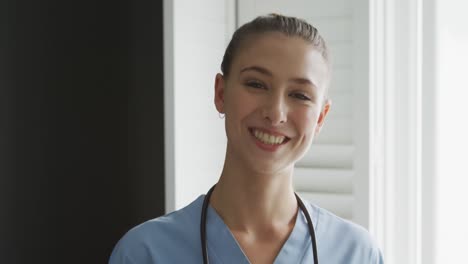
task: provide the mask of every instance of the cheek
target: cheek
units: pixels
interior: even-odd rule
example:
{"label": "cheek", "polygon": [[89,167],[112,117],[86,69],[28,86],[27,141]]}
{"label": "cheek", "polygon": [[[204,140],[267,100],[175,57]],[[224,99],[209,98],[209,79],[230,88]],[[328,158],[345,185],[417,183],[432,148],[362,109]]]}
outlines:
{"label": "cheek", "polygon": [[252,96],[248,96],[245,91],[242,91],[240,87],[234,87],[234,89],[239,89],[235,91],[231,91],[231,93],[226,94],[225,101],[225,119],[226,133],[229,141],[235,142],[241,134],[247,132],[244,130],[247,119],[255,112],[257,103]]}
{"label": "cheek", "polygon": [[318,113],[319,112],[314,109],[299,109],[294,115],[295,123],[299,132],[300,133],[306,137],[312,133],[315,129],[317,123],[318,117]]}
{"label": "cheek", "polygon": [[240,89],[235,92],[229,94],[226,103],[226,114],[230,115],[231,118],[236,120],[244,118],[249,115],[257,109],[258,102],[255,99],[255,97],[251,96],[245,91],[238,87],[234,88],[236,89]]}

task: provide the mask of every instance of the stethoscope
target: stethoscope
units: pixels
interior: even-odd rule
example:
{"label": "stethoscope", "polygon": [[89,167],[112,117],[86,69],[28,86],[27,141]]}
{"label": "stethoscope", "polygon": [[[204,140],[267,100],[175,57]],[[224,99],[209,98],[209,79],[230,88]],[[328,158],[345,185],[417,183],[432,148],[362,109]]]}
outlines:
{"label": "stethoscope", "polygon": [[[206,229],[206,225],[207,211],[210,198],[213,191],[216,185],[216,183],[208,192],[205,197],[204,200],[201,215],[201,223],[200,227],[201,239],[203,258],[203,264],[209,264],[208,257],[207,245]],[[303,212],[306,217],[310,235],[312,243],[312,247],[314,260],[314,264],[318,264],[318,260],[315,233],[313,224],[310,216],[307,210],[299,196],[295,192],[296,199],[300,208]]]}

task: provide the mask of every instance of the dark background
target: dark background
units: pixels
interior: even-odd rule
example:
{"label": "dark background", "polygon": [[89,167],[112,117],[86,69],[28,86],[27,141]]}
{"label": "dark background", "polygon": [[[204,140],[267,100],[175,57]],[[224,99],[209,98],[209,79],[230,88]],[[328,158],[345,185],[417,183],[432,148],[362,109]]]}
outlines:
{"label": "dark background", "polygon": [[106,263],[113,247],[120,237],[132,226],[164,213],[163,56],[162,1],[127,0],[110,2],[88,1],[0,1],[0,263]]}

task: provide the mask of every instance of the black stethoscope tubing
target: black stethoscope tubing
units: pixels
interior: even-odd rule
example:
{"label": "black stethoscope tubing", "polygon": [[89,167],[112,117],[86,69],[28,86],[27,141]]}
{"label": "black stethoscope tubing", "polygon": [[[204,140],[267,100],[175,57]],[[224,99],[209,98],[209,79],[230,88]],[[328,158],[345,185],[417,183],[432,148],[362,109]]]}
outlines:
{"label": "black stethoscope tubing", "polygon": [[[207,246],[206,227],[206,223],[208,206],[211,195],[216,185],[216,183],[208,192],[205,197],[204,200],[201,215],[201,222],[200,227],[201,239],[203,258],[203,264],[209,264],[208,257]],[[314,264],[318,264],[318,260],[315,233],[313,224],[309,213],[299,196],[295,192],[296,199],[300,208],[303,212],[306,217],[310,235],[312,244],[313,255],[314,259]]]}

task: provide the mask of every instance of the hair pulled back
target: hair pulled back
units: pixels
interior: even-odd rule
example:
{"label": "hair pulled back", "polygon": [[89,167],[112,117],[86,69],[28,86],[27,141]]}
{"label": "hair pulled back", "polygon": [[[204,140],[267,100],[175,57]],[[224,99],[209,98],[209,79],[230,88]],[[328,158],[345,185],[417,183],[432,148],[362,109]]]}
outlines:
{"label": "hair pulled back", "polygon": [[319,51],[326,62],[328,67],[330,68],[330,63],[328,47],[316,28],[311,25],[304,20],[294,17],[290,17],[277,14],[271,14],[264,16],[260,16],[249,22],[243,25],[235,31],[232,38],[227,47],[221,64],[221,70],[224,76],[229,76],[231,66],[234,58],[237,54],[241,46],[251,37],[260,34],[270,32],[277,32],[282,33],[289,37],[300,37],[310,44]]}

